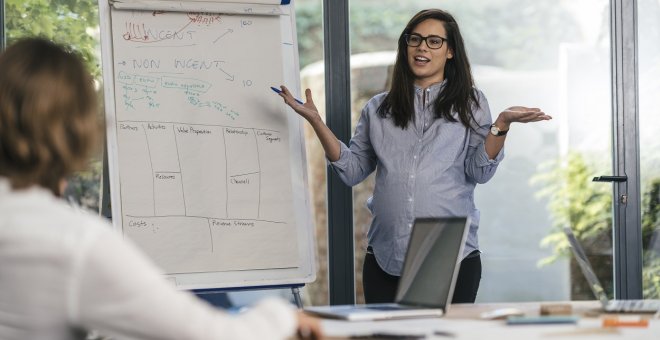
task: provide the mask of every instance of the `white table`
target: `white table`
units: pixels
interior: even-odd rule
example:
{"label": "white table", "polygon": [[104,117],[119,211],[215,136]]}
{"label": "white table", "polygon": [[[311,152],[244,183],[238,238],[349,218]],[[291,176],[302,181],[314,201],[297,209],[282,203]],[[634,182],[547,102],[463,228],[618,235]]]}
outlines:
{"label": "white table", "polygon": [[[660,339],[660,320],[653,315],[607,314],[600,314],[598,309],[600,305],[595,301],[582,301],[580,302],[564,302],[572,305],[572,314],[580,317],[579,321],[575,324],[513,325],[507,325],[505,320],[484,320],[480,318],[481,313],[499,308],[514,307],[523,311],[526,316],[538,316],[541,303],[535,302],[515,303],[477,304],[465,304],[451,305],[446,315],[441,318],[434,318],[365,322],[352,322],[333,320],[322,320],[324,334],[329,338],[348,338],[352,336],[378,333],[399,334],[424,334],[427,339],[542,339],[624,339],[629,340],[638,339],[642,340]],[[648,327],[602,327],[603,318],[617,316],[623,318],[645,318],[649,319]]]}

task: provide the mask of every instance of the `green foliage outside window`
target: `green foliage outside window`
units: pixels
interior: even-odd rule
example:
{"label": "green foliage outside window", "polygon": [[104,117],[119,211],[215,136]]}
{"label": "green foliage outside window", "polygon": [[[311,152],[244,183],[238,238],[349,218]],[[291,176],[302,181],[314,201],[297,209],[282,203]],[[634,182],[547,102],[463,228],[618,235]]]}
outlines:
{"label": "green foliage outside window", "polygon": [[[589,162],[583,154],[572,152],[562,159],[542,165],[540,173],[531,180],[535,184],[542,184],[542,189],[537,192],[538,197],[548,199],[548,208],[553,219],[553,228],[551,233],[542,239],[541,247],[551,247],[553,254],[539,262],[540,266],[546,265],[559,259],[571,256],[570,247],[562,230],[566,226],[570,226],[585,248],[586,253],[602,252],[606,248],[611,248],[611,241],[603,243],[603,240],[611,240],[612,228],[612,187],[606,183],[592,183],[593,176],[608,172],[604,166],[598,166]],[[642,210],[642,236],[644,265],[643,276],[644,298],[660,298],[660,178],[654,178],[649,184],[643,185]]]}
{"label": "green foliage outside window", "polygon": [[[96,79],[100,80],[100,66],[97,53],[99,44],[98,33],[98,6],[96,0],[5,0],[5,28],[7,45],[21,38],[38,36],[68,45],[77,51],[85,61],[90,71]],[[85,207],[97,211],[99,206],[99,192],[102,169],[100,155],[91,162],[87,170],[77,173],[69,179],[69,184],[64,195]]]}
{"label": "green foliage outside window", "polygon": [[542,189],[537,192],[538,198],[548,198],[548,208],[553,219],[553,232],[541,240],[541,247],[552,247],[553,254],[549,257],[542,259],[539,264],[544,265],[551,263],[561,258],[570,256],[570,246],[562,231],[563,227],[570,226],[578,239],[582,241],[589,241],[597,238],[603,234],[611,233],[612,223],[612,195],[611,186],[601,183],[593,183],[592,179],[596,174],[605,173],[589,163],[581,153],[571,152],[563,159],[550,162],[541,165],[540,173],[532,178],[532,184],[541,184]]}
{"label": "green foliage outside window", "polygon": [[660,178],[654,178],[647,187],[649,188],[644,194],[642,198],[642,241],[645,248],[643,262],[644,260],[643,281],[643,296],[646,298],[652,298],[656,299],[660,298]]}
{"label": "green foliage outside window", "polygon": [[18,38],[38,36],[47,38],[60,43],[68,44],[78,51],[87,63],[91,72],[98,78],[100,71],[96,50],[99,42],[96,33],[98,29],[98,13],[97,2],[92,0],[5,0],[5,22],[7,43],[10,44]]}

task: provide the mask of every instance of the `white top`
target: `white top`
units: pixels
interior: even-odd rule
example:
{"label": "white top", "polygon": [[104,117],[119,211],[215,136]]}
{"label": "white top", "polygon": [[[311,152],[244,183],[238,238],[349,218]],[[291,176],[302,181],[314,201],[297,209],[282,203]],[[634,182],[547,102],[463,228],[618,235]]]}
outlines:
{"label": "white top", "polygon": [[293,335],[296,325],[294,307],[278,300],[267,300],[238,316],[232,316],[209,305],[186,292],[178,291],[165,280],[157,268],[129,242],[113,231],[107,222],[89,213],[72,208],[43,188],[35,187],[14,192],[6,179],[0,177],[0,339],[83,339],[85,334],[78,329],[94,329],[102,334],[124,339],[280,339]]}

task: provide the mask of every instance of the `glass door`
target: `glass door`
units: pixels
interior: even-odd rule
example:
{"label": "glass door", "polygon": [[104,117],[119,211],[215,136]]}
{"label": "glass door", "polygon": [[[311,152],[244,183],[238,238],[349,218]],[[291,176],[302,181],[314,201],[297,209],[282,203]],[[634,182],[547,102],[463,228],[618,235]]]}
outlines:
{"label": "glass door", "polygon": [[[360,0],[350,2],[352,116],[354,125],[365,102],[374,95],[388,89],[391,69],[396,53],[397,39],[409,19],[420,9],[439,7],[452,13],[458,22],[464,39],[476,84],[488,99],[493,119],[505,108],[515,105],[539,107],[554,117],[553,121],[530,124],[513,124],[505,146],[505,157],[493,179],[475,189],[475,203],[481,214],[479,238],[483,271],[477,302],[594,299],[579,270],[571,260],[569,248],[560,228],[570,225],[586,249],[606,290],[612,296],[612,186],[590,181],[594,176],[612,172],[612,93],[611,89],[610,4],[608,0],[555,1],[507,0],[485,2],[476,0],[420,1],[413,2]],[[354,204],[355,256],[357,301],[361,302],[361,266],[367,244],[365,238],[371,217],[364,203],[373,191],[373,179],[369,178],[353,188]]]}

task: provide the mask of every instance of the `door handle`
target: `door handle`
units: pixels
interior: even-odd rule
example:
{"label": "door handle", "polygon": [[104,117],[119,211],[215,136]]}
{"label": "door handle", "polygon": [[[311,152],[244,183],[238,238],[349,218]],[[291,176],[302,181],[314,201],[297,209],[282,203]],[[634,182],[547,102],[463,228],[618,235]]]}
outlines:
{"label": "door handle", "polygon": [[597,182],[626,182],[627,180],[627,176],[597,176],[599,177],[594,177],[592,181]]}

